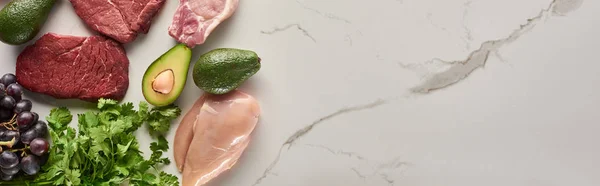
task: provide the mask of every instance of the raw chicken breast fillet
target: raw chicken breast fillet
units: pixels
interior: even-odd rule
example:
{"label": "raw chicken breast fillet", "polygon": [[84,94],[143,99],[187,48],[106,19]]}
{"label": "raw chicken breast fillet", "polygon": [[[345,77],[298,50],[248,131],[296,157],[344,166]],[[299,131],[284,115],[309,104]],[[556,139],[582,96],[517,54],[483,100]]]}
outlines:
{"label": "raw chicken breast fillet", "polygon": [[191,110],[186,114],[177,130],[174,145],[174,153],[175,161],[179,170],[183,172],[183,186],[198,186],[203,185],[223,172],[231,168],[238,160],[247,146],[250,140],[250,136],[256,125],[261,111],[257,101],[251,96],[239,91],[234,91],[224,95],[205,95],[198,99]]}
{"label": "raw chicken breast fillet", "polygon": [[212,31],[222,22],[230,17],[238,7],[239,0],[180,0],[180,4],[174,16],[173,21],[169,29],[169,34],[178,41],[185,44],[192,49],[196,45],[203,44]]}

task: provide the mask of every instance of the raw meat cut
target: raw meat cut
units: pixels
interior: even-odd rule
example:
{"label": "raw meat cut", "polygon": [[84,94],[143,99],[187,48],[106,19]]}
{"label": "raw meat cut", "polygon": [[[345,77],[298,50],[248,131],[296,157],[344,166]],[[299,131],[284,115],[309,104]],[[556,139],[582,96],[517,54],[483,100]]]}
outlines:
{"label": "raw meat cut", "polygon": [[218,95],[206,94],[197,100],[193,107],[183,118],[177,130],[174,144],[174,156],[176,164],[179,170],[183,172],[183,186],[199,186],[204,184],[235,165],[250,141],[250,136],[256,125],[261,111],[257,101],[252,96],[236,90],[223,95]]}
{"label": "raw meat cut", "polygon": [[128,43],[132,41],[137,37],[138,33],[148,33],[153,17],[157,14],[164,4],[166,0],[70,0],[78,16],[91,28],[122,43]]}
{"label": "raw meat cut", "polygon": [[229,18],[234,13],[238,6],[239,0],[180,0],[180,4],[174,16],[173,21],[169,29],[169,34],[178,41],[187,45],[187,46],[192,48],[196,45],[203,44],[212,31],[222,22]]}
{"label": "raw meat cut", "polygon": [[16,65],[16,74],[18,83],[28,90],[52,96],[59,99],[76,98],[92,102],[96,101],[100,98],[106,98],[120,100],[124,97],[129,85],[128,72],[129,61],[123,47],[115,41],[102,36],[82,37],[61,35],[49,33],[44,35],[32,45],[26,47],[18,57]]}
{"label": "raw meat cut", "polygon": [[185,161],[186,155],[190,144],[193,138],[194,133],[193,128],[194,128],[196,119],[200,112],[200,110],[204,103],[206,99],[207,94],[202,95],[194,104],[190,110],[185,114],[178,127],[176,132],[176,136],[174,140],[174,158],[176,163],[177,169],[181,172],[183,172],[183,164]]}

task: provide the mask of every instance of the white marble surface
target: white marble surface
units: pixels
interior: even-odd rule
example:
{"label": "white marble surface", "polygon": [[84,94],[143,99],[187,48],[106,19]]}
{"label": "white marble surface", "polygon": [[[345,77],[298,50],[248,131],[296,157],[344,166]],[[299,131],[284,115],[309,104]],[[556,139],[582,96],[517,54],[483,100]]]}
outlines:
{"label": "white marble surface", "polygon": [[[250,146],[234,168],[209,184],[213,186],[310,186],[314,185],[375,186],[399,185],[428,186],[600,186],[599,114],[600,106],[600,64],[598,57],[600,38],[600,1],[594,0],[283,0],[242,0],[234,17],[219,27],[205,45],[194,48],[194,60],[202,53],[218,47],[234,47],[255,50],[263,60],[263,69],[241,88],[259,99],[264,112]],[[170,0],[154,22],[149,34],[126,46],[131,63],[130,88],[125,101],[137,102],[143,100],[140,84],[144,70],[155,59],[175,43],[166,32],[178,2]],[[43,31],[86,36],[90,33],[74,13],[68,1],[60,0]],[[66,105],[81,112],[83,101],[59,101],[30,93],[26,96],[35,100],[35,110],[45,116],[51,107]],[[0,44],[1,72],[13,72],[16,57],[22,48]],[[202,92],[190,80],[177,103],[186,111]],[[140,130],[140,140],[148,140],[146,133]],[[174,164],[167,169],[176,174]]]}

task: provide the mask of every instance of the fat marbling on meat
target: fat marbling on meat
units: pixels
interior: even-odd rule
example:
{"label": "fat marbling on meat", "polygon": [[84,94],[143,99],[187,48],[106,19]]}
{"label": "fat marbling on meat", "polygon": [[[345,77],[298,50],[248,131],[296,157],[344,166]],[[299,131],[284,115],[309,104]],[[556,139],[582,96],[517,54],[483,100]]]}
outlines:
{"label": "fat marbling on meat", "polygon": [[234,166],[248,145],[250,140],[250,136],[256,125],[261,111],[257,101],[252,96],[237,90],[224,95],[216,95],[206,94],[200,97],[193,106],[186,114],[182,120],[177,130],[174,142],[174,156],[176,164],[179,170],[183,172],[183,186],[199,186],[205,184],[220,174]]}
{"label": "fat marbling on meat", "polygon": [[178,41],[185,44],[190,47],[197,45],[203,44],[214,29],[221,23],[230,17],[234,13],[238,6],[239,0],[180,0],[180,4],[173,18],[173,22],[169,28],[169,34]]}
{"label": "fat marbling on meat", "polygon": [[116,40],[122,43],[128,43],[134,41],[139,33],[148,33],[153,19],[158,13],[163,6],[166,0],[69,0],[74,8],[76,13],[86,24],[90,28]]}

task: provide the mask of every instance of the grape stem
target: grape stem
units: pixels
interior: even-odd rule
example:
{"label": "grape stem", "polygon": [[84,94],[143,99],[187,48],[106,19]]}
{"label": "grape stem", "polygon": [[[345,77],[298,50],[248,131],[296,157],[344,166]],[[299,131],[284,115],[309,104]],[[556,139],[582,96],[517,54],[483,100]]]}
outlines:
{"label": "grape stem", "polygon": [[16,120],[17,114],[15,113],[11,119],[9,121],[0,123],[0,126],[2,126],[10,130],[17,130],[17,128],[13,125],[16,124]]}
{"label": "grape stem", "polygon": [[8,146],[9,148],[13,148],[12,147],[15,143],[15,137],[13,137],[12,140],[8,141],[0,141],[0,145]]}
{"label": "grape stem", "polygon": [[26,148],[15,149],[11,149],[8,151],[14,152],[21,151],[25,152],[24,151],[30,148],[28,147],[24,147]]}

